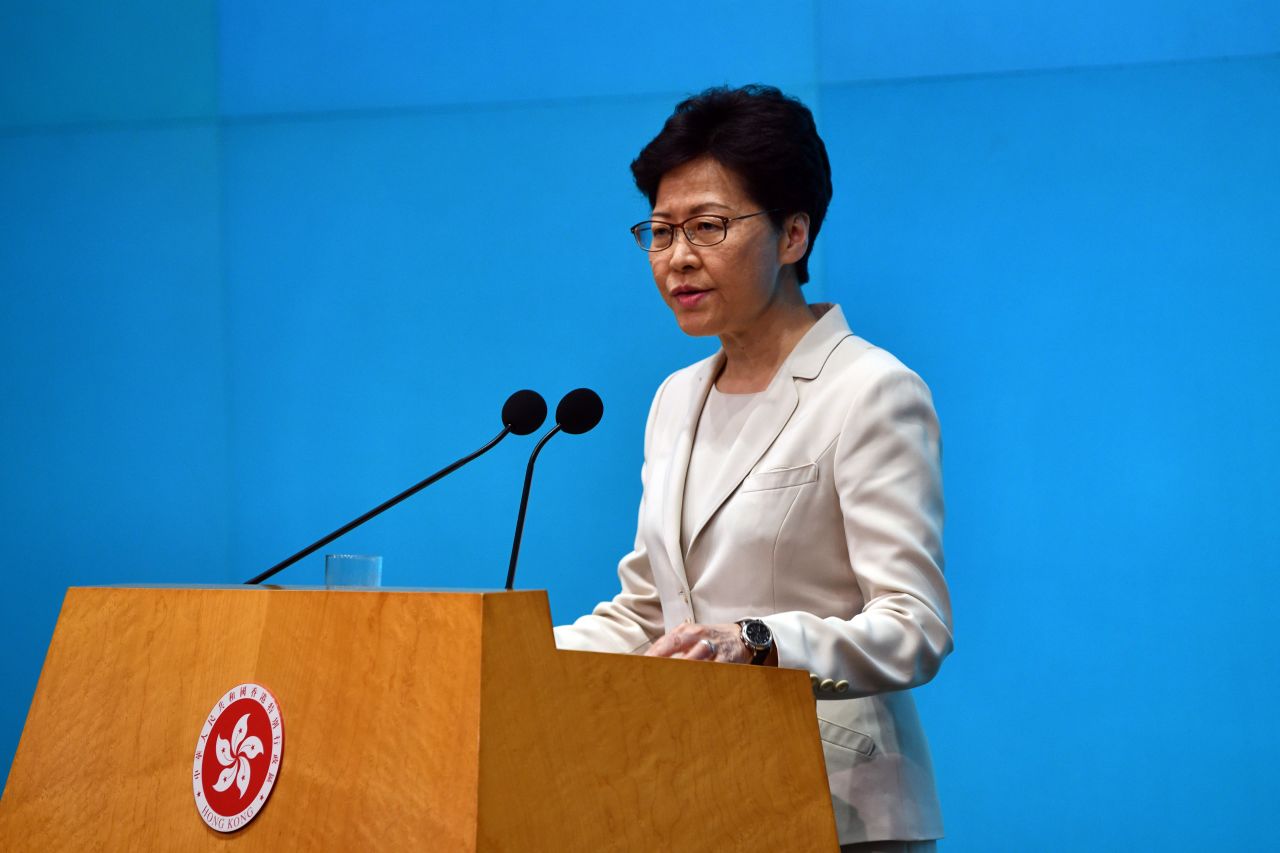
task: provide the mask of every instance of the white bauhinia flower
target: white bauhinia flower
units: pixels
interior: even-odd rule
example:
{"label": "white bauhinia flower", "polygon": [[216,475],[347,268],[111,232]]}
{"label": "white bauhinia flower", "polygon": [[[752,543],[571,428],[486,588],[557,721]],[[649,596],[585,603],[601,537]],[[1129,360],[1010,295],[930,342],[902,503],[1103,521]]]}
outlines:
{"label": "white bauhinia flower", "polygon": [[237,722],[233,729],[230,742],[220,736],[216,738],[215,752],[219,762],[223,767],[217,782],[213,787],[216,792],[226,791],[234,781],[241,796],[245,793],[251,778],[251,769],[250,760],[262,754],[264,750],[261,740],[256,736],[247,736],[249,714],[245,714]]}

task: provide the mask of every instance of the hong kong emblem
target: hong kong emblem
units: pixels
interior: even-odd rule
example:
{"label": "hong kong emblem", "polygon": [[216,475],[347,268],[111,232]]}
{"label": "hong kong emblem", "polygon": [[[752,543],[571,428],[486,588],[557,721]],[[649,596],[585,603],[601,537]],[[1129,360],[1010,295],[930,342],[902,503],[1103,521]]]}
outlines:
{"label": "hong kong emblem", "polygon": [[266,802],[279,775],[283,750],[284,730],[281,712],[275,697],[259,684],[239,684],[218,698],[206,719],[195,748],[192,777],[195,804],[201,817],[209,827],[220,832],[232,832],[242,828],[259,814]]}

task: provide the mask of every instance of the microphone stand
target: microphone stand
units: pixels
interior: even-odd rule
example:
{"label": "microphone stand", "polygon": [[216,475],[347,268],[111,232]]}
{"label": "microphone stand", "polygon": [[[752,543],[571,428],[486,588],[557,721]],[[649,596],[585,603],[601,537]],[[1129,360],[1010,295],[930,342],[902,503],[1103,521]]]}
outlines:
{"label": "microphone stand", "polygon": [[534,467],[537,457],[542,449],[552,436],[561,431],[562,425],[557,423],[555,427],[546,433],[535,447],[527,465],[519,509],[515,534],[513,542],[505,588],[506,591],[512,591],[515,572],[530,491]]}
{"label": "microphone stand", "polygon": [[[245,582],[248,585],[260,584],[274,575],[393,506],[408,498],[491,449],[511,432],[511,425],[504,425],[502,431],[489,442],[478,450],[456,461],[355,519],[291,556]],[[526,501],[529,486],[528,481],[532,468],[532,459],[526,479]],[[523,503],[520,517],[523,519]]]}

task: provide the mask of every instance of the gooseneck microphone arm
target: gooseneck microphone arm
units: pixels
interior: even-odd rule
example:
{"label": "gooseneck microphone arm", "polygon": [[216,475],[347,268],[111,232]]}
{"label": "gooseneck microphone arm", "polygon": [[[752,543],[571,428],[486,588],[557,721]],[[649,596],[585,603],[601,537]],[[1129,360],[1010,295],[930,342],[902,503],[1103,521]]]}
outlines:
{"label": "gooseneck microphone arm", "polygon": [[504,427],[500,433],[478,450],[456,461],[332,532],[303,549],[247,581],[249,585],[261,583],[286,568],[347,533],[388,509],[408,498],[491,449],[510,433],[510,427]]}
{"label": "gooseneck microphone arm", "polygon": [[546,404],[542,397],[533,391],[521,390],[509,397],[502,411],[503,428],[493,439],[474,452],[454,462],[275,565],[245,582],[249,585],[259,584],[291,565],[446,476],[490,450],[509,434],[526,435],[533,432],[546,420]]}
{"label": "gooseneck microphone arm", "polygon": [[540,439],[530,457],[527,465],[522,492],[506,581],[505,590],[512,590],[523,529],[536,459],[545,444],[556,434],[562,430],[562,426],[558,424]]}
{"label": "gooseneck microphone arm", "polygon": [[571,391],[563,397],[556,409],[556,424],[540,440],[530,456],[526,471],[511,554],[505,590],[513,590],[514,578],[535,463],[540,452],[546,443],[559,432],[574,435],[582,434],[591,430],[599,423],[603,414],[603,405],[598,395],[590,389],[581,388]]}

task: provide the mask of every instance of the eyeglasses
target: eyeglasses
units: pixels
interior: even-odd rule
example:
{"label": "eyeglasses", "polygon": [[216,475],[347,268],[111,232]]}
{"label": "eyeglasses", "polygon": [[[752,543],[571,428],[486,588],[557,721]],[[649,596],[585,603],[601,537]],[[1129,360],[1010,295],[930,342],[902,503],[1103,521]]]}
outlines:
{"label": "eyeglasses", "polygon": [[630,230],[640,248],[648,252],[662,251],[670,247],[673,243],[677,229],[682,230],[690,243],[699,246],[712,246],[723,242],[727,237],[729,223],[773,212],[777,209],[769,209],[735,217],[727,217],[716,215],[700,215],[692,217],[679,224],[656,221],[645,221],[632,226]]}

